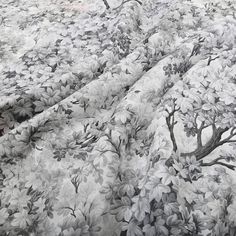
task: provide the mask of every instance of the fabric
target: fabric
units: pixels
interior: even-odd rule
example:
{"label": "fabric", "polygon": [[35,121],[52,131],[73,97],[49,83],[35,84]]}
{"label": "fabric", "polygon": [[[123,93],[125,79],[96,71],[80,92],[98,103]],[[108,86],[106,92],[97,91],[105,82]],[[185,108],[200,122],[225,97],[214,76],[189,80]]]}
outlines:
{"label": "fabric", "polygon": [[211,236],[232,236],[236,234],[236,187],[235,183],[236,103],[236,34],[235,1],[179,0],[170,1],[150,0],[106,1],[30,0],[1,0],[0,11],[0,168],[0,236],[26,235],[33,236],[175,236],[202,235]]}

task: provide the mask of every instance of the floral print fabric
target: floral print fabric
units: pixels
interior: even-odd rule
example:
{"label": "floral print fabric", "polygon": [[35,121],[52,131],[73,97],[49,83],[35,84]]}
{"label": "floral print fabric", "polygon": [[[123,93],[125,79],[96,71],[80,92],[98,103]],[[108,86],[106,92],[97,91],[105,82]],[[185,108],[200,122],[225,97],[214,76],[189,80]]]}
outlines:
{"label": "floral print fabric", "polygon": [[62,236],[124,236],[141,236],[198,235],[217,236],[236,235],[235,153],[236,135],[236,79],[235,74],[236,32],[235,1],[202,1],[192,0],[158,1],[154,0],[138,1],[81,1],[53,0],[48,1],[2,0],[0,8],[0,86],[0,235],[7,236],[23,235]]}

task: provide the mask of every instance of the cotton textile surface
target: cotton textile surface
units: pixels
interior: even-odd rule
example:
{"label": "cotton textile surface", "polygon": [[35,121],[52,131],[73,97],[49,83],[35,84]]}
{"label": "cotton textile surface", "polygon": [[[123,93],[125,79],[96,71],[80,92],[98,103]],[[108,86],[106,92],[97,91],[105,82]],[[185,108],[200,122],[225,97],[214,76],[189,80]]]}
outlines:
{"label": "cotton textile surface", "polygon": [[0,0],[0,7],[0,206],[0,236],[22,235],[27,236],[183,236],[236,236],[236,179],[235,170],[236,152],[236,2],[232,0],[177,0],[171,1],[149,0],[107,1],[30,0]]}

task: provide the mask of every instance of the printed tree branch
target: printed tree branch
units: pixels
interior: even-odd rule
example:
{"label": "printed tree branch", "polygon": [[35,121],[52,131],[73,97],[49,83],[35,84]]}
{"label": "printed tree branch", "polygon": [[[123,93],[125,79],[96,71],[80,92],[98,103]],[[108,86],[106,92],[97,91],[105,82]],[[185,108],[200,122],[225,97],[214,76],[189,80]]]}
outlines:
{"label": "printed tree branch", "polygon": [[120,137],[119,138],[118,143],[115,143],[112,138],[111,131],[110,131],[108,135],[106,132],[105,136],[107,137],[107,141],[110,143],[113,148],[113,150],[105,150],[99,151],[103,153],[104,153],[109,151],[118,155],[119,159],[121,157],[120,148],[122,141]]}
{"label": "printed tree branch", "polygon": [[236,136],[236,127],[233,127],[230,132],[230,135],[226,138],[222,140],[219,142],[219,146],[225,144],[225,143],[229,143],[236,142],[236,140],[232,140],[233,137]]}
{"label": "printed tree branch", "polygon": [[212,161],[207,163],[203,163],[203,161],[201,161],[201,166],[207,166],[220,165],[224,166],[232,170],[235,170],[236,166],[226,163],[220,161],[223,160],[223,161],[227,160],[228,163],[231,159],[235,159],[231,157],[227,157],[221,156],[217,158]]}
{"label": "printed tree branch", "polygon": [[106,9],[110,9],[110,7],[107,1],[108,0],[102,0],[104,4],[106,7]]}
{"label": "printed tree branch", "polygon": [[[211,153],[218,147],[224,145],[222,144],[231,143],[236,143],[236,139],[233,138],[236,137],[236,127],[231,127],[233,128],[227,127],[223,128],[219,127],[216,126],[216,117],[214,116],[210,124],[204,124],[207,122],[203,121],[200,124],[200,126],[197,122],[198,114],[197,112],[194,117],[193,125],[196,133],[197,139],[197,146],[195,150],[190,152],[183,153],[179,154],[184,157],[191,156],[195,156],[197,160],[201,160]],[[168,115],[166,118],[166,123],[169,130],[170,136],[172,143],[173,147],[173,151],[176,152],[177,150],[178,149],[174,132],[174,126],[176,125],[177,121],[175,121],[175,117],[174,116],[176,111],[180,110],[176,108],[176,104],[174,102],[174,106],[171,112],[166,109]],[[221,157],[220,159],[216,158],[213,162],[205,163],[201,162],[201,166],[205,166],[220,165],[224,166],[230,169],[234,170],[235,167],[233,165],[218,161],[220,160],[224,160],[226,159]],[[208,128],[209,127],[213,128],[212,129],[212,134],[210,138],[207,142],[207,143],[203,145],[202,140],[202,134],[204,129]],[[225,138],[222,139],[222,136],[228,132],[230,131],[229,135]]]}
{"label": "printed tree branch", "polygon": [[205,40],[205,38],[204,37],[200,37],[198,40],[198,43],[195,44],[192,50],[190,57],[198,55],[200,52],[200,50],[202,46],[202,44]]}
{"label": "printed tree branch", "polygon": [[207,124],[206,126],[204,121],[202,122],[201,123],[199,128],[198,126],[197,119],[199,115],[197,112],[194,118],[194,127],[196,131],[197,139],[197,143],[198,147],[202,147],[202,132],[204,128],[208,127]]}
{"label": "printed tree branch", "polygon": [[75,189],[75,192],[78,193],[78,189],[81,181],[79,180],[79,176],[77,175],[71,179],[71,183],[72,183]]}
{"label": "printed tree branch", "polygon": [[179,108],[177,108],[175,103],[174,102],[174,107],[172,111],[170,113],[167,108],[166,110],[168,114],[168,116],[166,118],[166,122],[170,133],[170,137],[173,145],[173,151],[176,152],[178,148],[177,145],[174,133],[174,127],[177,123],[177,121],[175,121],[175,117],[174,116],[175,112],[179,110]]}
{"label": "printed tree branch", "polygon": [[64,207],[62,208],[67,209],[71,211],[70,215],[71,214],[75,219],[76,217],[75,213],[76,207],[74,207],[74,209],[70,207]]}
{"label": "printed tree branch", "polygon": [[208,166],[219,165],[227,167],[228,169],[235,170],[236,166],[231,164],[226,163],[217,161],[214,160],[214,161],[207,163],[202,163],[201,166],[206,166],[204,167]]}
{"label": "printed tree branch", "polygon": [[211,62],[217,59],[218,58],[220,57],[218,56],[217,56],[214,58],[213,59],[211,55],[208,59],[207,67],[208,66],[209,66]]}
{"label": "printed tree branch", "polygon": [[230,128],[226,127],[227,128],[220,128],[222,127],[217,128],[215,124],[212,124],[212,135],[208,142],[203,146],[199,145],[199,142],[197,147],[193,152],[185,153],[180,154],[183,156],[192,156],[192,155],[196,156],[197,160],[201,160],[213,151],[218,147],[226,143],[229,143],[236,142],[236,140],[231,139],[236,135],[235,128],[236,130],[235,126],[231,129],[230,134],[228,137],[222,140],[222,135],[227,132]]}

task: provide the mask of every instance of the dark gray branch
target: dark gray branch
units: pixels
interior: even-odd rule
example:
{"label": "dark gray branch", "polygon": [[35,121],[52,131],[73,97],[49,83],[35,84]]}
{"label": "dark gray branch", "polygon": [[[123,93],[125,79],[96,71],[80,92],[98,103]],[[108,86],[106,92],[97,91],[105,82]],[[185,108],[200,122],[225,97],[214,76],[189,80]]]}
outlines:
{"label": "dark gray branch", "polygon": [[207,163],[202,163],[201,166],[206,166],[204,167],[209,166],[219,165],[229,168],[227,169],[235,170],[236,166],[235,166],[231,164],[226,163],[214,160],[214,161]]}
{"label": "dark gray branch", "polygon": [[107,1],[108,0],[102,0],[104,4],[106,7],[106,9],[110,9],[110,7]]}
{"label": "dark gray branch", "polygon": [[114,142],[112,138],[111,133],[107,134],[104,135],[107,137],[107,140],[111,145],[114,149],[115,150],[107,150],[101,151],[104,153],[108,151],[112,152],[118,155],[119,159],[121,157],[120,148],[122,141],[120,137],[119,138],[118,144]]}
{"label": "dark gray branch", "polygon": [[166,118],[166,122],[170,133],[170,137],[172,142],[173,147],[173,151],[176,152],[178,148],[177,145],[174,132],[174,127],[177,123],[174,116],[175,112],[179,110],[179,108],[176,108],[176,104],[174,104],[174,107],[172,111],[170,113],[166,108],[166,110],[168,114],[168,116]]}
{"label": "dark gray branch", "polygon": [[75,211],[75,207],[74,209],[70,207],[64,207],[62,208],[71,210],[71,213],[70,214],[75,218],[76,218]]}
{"label": "dark gray branch", "polygon": [[236,140],[232,140],[232,138],[236,136],[236,127],[233,127],[231,130],[230,135],[226,138],[222,140],[219,142],[219,146],[224,144],[227,143],[231,143],[236,142]]}
{"label": "dark gray branch", "polygon": [[72,183],[75,189],[75,192],[78,193],[78,189],[80,184],[79,176],[77,175],[71,179],[71,183]]}
{"label": "dark gray branch", "polygon": [[183,156],[196,156],[197,160],[201,160],[213,151],[218,147],[222,145],[227,141],[225,140],[221,141],[221,138],[224,133],[229,130],[229,128],[225,128],[223,129],[219,127],[217,129],[215,124],[212,124],[212,128],[213,132],[211,137],[209,141],[203,146],[198,146],[193,152],[185,153],[180,154]]}
{"label": "dark gray branch", "polygon": [[220,57],[218,56],[217,56],[214,58],[213,59],[211,55],[208,60],[207,66],[209,66],[211,62],[217,59],[218,58]]}

